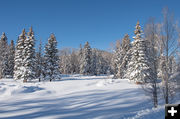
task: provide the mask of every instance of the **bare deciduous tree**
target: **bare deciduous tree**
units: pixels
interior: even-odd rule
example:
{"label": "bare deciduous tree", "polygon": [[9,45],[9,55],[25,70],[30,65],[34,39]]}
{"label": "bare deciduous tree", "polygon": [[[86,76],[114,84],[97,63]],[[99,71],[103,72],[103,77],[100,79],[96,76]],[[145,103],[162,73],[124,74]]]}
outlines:
{"label": "bare deciduous tree", "polygon": [[160,40],[162,44],[162,59],[164,59],[161,64],[162,64],[162,70],[163,88],[163,92],[166,105],[167,104],[169,103],[169,99],[172,92],[171,93],[171,89],[172,87],[170,85],[169,79],[171,75],[170,70],[170,66],[169,61],[171,56],[173,56],[176,52],[178,48],[178,41],[177,36],[178,38],[177,29],[177,25],[174,21],[174,17],[173,17],[172,13],[169,12],[168,8],[164,8],[163,10],[163,14],[164,18],[161,28],[161,33]]}
{"label": "bare deciduous tree", "polygon": [[147,82],[149,83],[145,83],[143,86],[144,91],[151,97],[155,108],[158,106],[158,92],[157,75],[157,71],[158,67],[157,67],[159,55],[160,54],[159,51],[158,38],[157,27],[157,23],[156,25],[153,18],[150,18],[148,22],[145,27],[145,37],[147,41],[148,45],[147,43],[148,48],[149,56],[151,62],[151,66],[152,74],[154,75],[149,76],[149,80],[151,80]]}

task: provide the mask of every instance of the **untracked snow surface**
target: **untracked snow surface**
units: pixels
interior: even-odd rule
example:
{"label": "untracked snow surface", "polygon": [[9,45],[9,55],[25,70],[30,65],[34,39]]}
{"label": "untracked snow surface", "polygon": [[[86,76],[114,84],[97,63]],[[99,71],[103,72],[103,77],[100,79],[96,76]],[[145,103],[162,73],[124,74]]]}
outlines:
{"label": "untracked snow surface", "polygon": [[131,83],[126,79],[111,79],[111,76],[92,76],[70,75],[62,75],[62,79],[60,81],[48,82],[24,83],[16,82],[12,79],[4,79],[0,80],[0,118],[3,119],[164,119],[164,106],[161,106],[157,109],[153,109],[151,101],[145,96],[143,91],[138,85]]}

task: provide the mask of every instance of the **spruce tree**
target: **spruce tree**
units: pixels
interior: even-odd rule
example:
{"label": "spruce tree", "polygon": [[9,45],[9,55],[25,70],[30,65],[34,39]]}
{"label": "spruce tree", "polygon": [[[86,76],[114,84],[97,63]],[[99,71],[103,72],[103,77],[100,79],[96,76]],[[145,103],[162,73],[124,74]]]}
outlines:
{"label": "spruce tree", "polygon": [[79,63],[78,68],[78,72],[80,75],[81,71],[82,58],[83,54],[82,56],[83,53],[83,49],[81,43],[80,46],[78,53],[78,57],[79,55],[78,60],[78,65]]}
{"label": "spruce tree", "polygon": [[125,78],[125,74],[127,70],[127,66],[129,62],[130,58],[130,48],[131,48],[129,36],[130,35],[126,34],[123,39],[122,42],[121,47],[119,53],[119,63],[117,65],[118,69],[117,67],[118,71],[117,72],[117,77],[123,79],[121,78]]}
{"label": "spruce tree", "polygon": [[8,58],[8,75],[11,77],[13,77],[14,67],[14,63],[15,51],[14,42],[12,39],[9,47]]}
{"label": "spruce tree", "polygon": [[91,67],[92,65],[91,70],[93,75],[97,75],[98,74],[97,70],[98,66],[97,57],[97,50],[95,49],[92,50],[92,54]]}
{"label": "spruce tree", "polygon": [[45,73],[46,77],[45,75],[46,80],[50,80],[51,81],[55,79],[59,79],[60,78],[59,75],[59,60],[58,55],[57,42],[55,37],[54,34],[51,34],[50,39],[49,37],[48,42],[45,47],[45,54],[44,58],[45,56],[46,68],[46,75]]}
{"label": "spruce tree", "polygon": [[116,41],[116,45],[113,55],[113,61],[111,62],[113,62],[112,66],[114,77],[112,78],[118,78],[118,67],[120,63],[121,51],[121,45],[119,40]]}
{"label": "spruce tree", "polygon": [[31,26],[29,33],[28,31],[28,33],[26,38],[24,42],[23,57],[24,57],[23,61],[24,65],[24,72],[23,77],[25,82],[28,81],[30,81],[34,79],[35,77],[35,47],[34,49],[35,45],[34,33]]}
{"label": "spruce tree", "polygon": [[6,33],[3,33],[0,40],[0,78],[3,78],[7,76],[8,74],[8,49],[7,38],[5,34]]}
{"label": "spruce tree", "polygon": [[43,70],[43,62],[42,49],[42,43],[40,39],[39,47],[38,48],[38,52],[36,54],[36,67],[35,72],[36,70],[36,78],[40,79],[39,80],[39,83],[41,81],[43,74],[42,76]]}
{"label": "spruce tree", "polygon": [[132,56],[130,61],[128,65],[128,73],[127,71],[130,80],[134,80],[135,82],[140,83],[146,82],[148,81],[150,76],[151,76],[151,69],[149,65],[150,65],[150,63],[148,57],[147,50],[146,41],[142,36],[143,33],[142,32],[139,22],[137,22],[137,26],[136,24],[135,30],[134,32],[136,36],[132,38],[134,38],[134,40],[132,46]]}
{"label": "spruce tree", "polygon": [[91,62],[92,54],[92,50],[88,42],[87,41],[83,49],[82,54],[82,58],[80,66],[80,73],[85,75],[89,75],[92,74],[92,60]]}
{"label": "spruce tree", "polygon": [[20,80],[24,81],[23,77],[24,69],[24,62],[23,64],[24,58],[24,54],[23,56],[24,52],[24,42],[26,39],[26,33],[24,28],[23,30],[19,37],[18,38],[15,50],[15,56],[14,60],[15,58],[14,71],[14,80]]}

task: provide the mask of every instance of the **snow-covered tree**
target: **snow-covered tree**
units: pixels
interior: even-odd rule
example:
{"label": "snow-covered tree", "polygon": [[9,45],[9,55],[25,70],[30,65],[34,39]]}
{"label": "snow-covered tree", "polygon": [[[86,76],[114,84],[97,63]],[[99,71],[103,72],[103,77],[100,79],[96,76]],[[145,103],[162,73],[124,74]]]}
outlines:
{"label": "snow-covered tree", "polygon": [[91,71],[93,75],[96,75],[101,73],[99,72],[98,71],[99,67],[100,69],[99,62],[97,60],[98,56],[97,58],[98,53],[96,52],[99,52],[95,49],[92,49],[91,63]]}
{"label": "snow-covered tree", "polygon": [[118,66],[117,77],[117,78],[121,78],[121,79],[125,77],[125,74],[128,66],[127,66],[129,62],[130,58],[130,54],[131,56],[130,51],[131,46],[130,41],[130,39],[128,34],[126,34],[123,39],[122,42],[121,47],[119,53],[119,62],[117,66]]}
{"label": "snow-covered tree", "polygon": [[18,38],[15,50],[15,58],[14,73],[14,80],[20,80],[24,81],[23,75],[24,73],[24,61],[23,63],[24,59],[24,54],[23,56],[24,52],[24,43],[26,39],[26,33],[24,28],[23,30],[19,37]]}
{"label": "snow-covered tree", "polygon": [[121,54],[121,44],[119,40],[117,40],[116,43],[115,49],[113,55],[112,62],[112,66],[114,77],[114,78],[118,78],[117,74],[118,72],[118,67],[120,63],[120,59],[121,55],[120,52]]}
{"label": "snow-covered tree", "polygon": [[172,74],[172,70],[170,61],[172,56],[173,57],[177,51],[178,47],[179,49],[178,38],[179,40],[178,32],[177,28],[178,26],[174,20],[173,14],[166,8],[163,11],[163,17],[164,15],[163,23],[161,25],[161,29],[160,40],[162,48],[162,55],[164,58],[163,64],[162,67],[165,67],[160,71],[162,71],[162,75],[163,85],[162,89],[163,91],[165,102],[167,104],[168,104],[170,100],[169,100],[175,92],[172,90],[170,90],[174,87],[173,84],[171,84],[170,78]]}
{"label": "snow-covered tree", "polygon": [[[76,74],[80,73],[80,65],[83,64],[83,60],[84,61],[82,57],[83,55],[83,48],[82,50],[81,46],[79,50],[66,48],[61,50],[60,51],[60,64],[61,68],[60,69],[61,73],[66,74],[72,74],[76,73]],[[110,53],[105,51],[103,51],[96,49],[92,49],[92,54],[90,58],[91,58],[91,75],[104,74],[109,73],[111,72],[110,63],[111,56],[108,55],[112,53]]]}
{"label": "snow-covered tree", "polygon": [[142,85],[142,87],[147,95],[152,99],[153,104],[155,108],[158,106],[158,97],[159,89],[157,80],[158,76],[158,65],[160,54],[159,42],[158,31],[158,27],[156,23],[155,25],[154,19],[151,18],[148,23],[147,25],[146,23],[145,30],[145,38],[147,41],[148,52],[148,56],[150,61],[150,67],[152,70],[152,74],[150,76],[149,82],[144,85]]}
{"label": "snow-covered tree", "polygon": [[76,50],[74,49],[72,49],[72,52],[69,59],[70,59],[70,73],[73,74],[78,73],[79,67],[78,57],[79,57]]}
{"label": "snow-covered tree", "polygon": [[88,42],[87,41],[83,49],[82,53],[82,57],[80,67],[80,73],[85,75],[89,75],[92,74],[92,63],[91,59],[92,55],[92,50]]}
{"label": "snow-covered tree", "polygon": [[40,79],[39,80],[39,83],[41,81],[43,74],[42,76],[43,70],[43,62],[42,49],[42,43],[40,39],[39,47],[38,48],[38,52],[36,54],[36,67],[35,72],[36,70],[36,78]]}
{"label": "snow-covered tree", "polygon": [[68,74],[71,73],[70,68],[70,63],[71,65],[70,61],[70,57],[71,53],[70,55],[70,49],[69,48],[66,48],[62,49],[59,51],[60,53],[59,52],[60,56],[59,60],[60,58],[59,65],[60,69],[60,73],[64,74]]}
{"label": "snow-covered tree", "polygon": [[132,46],[132,51],[131,55],[132,55],[131,59],[128,65],[128,70],[127,72],[130,80],[134,80],[135,82],[140,83],[146,82],[148,81],[151,74],[150,62],[149,61],[147,51],[146,41],[142,36],[142,32],[139,22],[137,22],[137,24],[135,28],[135,31],[134,32],[136,36],[135,35],[134,40]]}
{"label": "snow-covered tree", "polygon": [[54,34],[51,34],[50,39],[49,37],[48,42],[45,47],[45,60],[46,68],[45,66],[46,70],[45,68],[46,71],[45,76],[46,80],[50,80],[51,81],[55,79],[60,79],[59,74],[59,59],[58,55],[57,42],[55,37]]}
{"label": "snow-covered tree", "polygon": [[25,83],[26,81],[30,81],[34,79],[35,77],[35,47],[34,49],[35,45],[34,33],[31,26],[29,33],[28,31],[28,33],[26,38],[24,42],[23,56],[24,58],[23,60],[24,72],[22,76],[22,78],[24,79]]}
{"label": "snow-covered tree", "polygon": [[177,65],[176,61],[175,56],[171,56],[169,59],[169,70],[170,74],[174,74],[177,70]]}
{"label": "snow-covered tree", "polygon": [[8,56],[8,75],[11,77],[13,77],[14,67],[14,63],[15,49],[14,42],[12,39],[9,47]]}
{"label": "snow-covered tree", "polygon": [[82,62],[83,50],[81,43],[79,48],[78,55],[78,73],[81,73],[80,69],[81,71],[80,67]]}
{"label": "snow-covered tree", "polygon": [[3,33],[0,40],[0,78],[6,77],[8,74],[8,49],[7,38],[5,34],[6,33]]}
{"label": "snow-covered tree", "polygon": [[110,61],[109,63],[107,58],[106,60],[107,52],[105,51],[100,50],[96,49],[93,49],[93,56],[92,56],[94,72],[96,72],[93,74],[97,75],[110,73]]}

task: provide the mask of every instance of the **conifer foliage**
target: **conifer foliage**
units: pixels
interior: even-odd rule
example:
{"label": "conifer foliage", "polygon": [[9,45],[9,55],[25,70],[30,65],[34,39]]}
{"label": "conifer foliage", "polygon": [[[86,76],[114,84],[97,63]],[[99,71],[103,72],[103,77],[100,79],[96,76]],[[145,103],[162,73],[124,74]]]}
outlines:
{"label": "conifer foliage", "polygon": [[23,29],[23,30],[19,37],[18,38],[15,50],[15,58],[14,73],[14,80],[22,80],[23,82],[24,78],[23,80],[24,66],[24,62],[23,64],[24,56],[24,41],[26,40],[26,36],[25,29]]}
{"label": "conifer foliage", "polygon": [[82,51],[82,56],[80,66],[80,73],[85,75],[89,75],[92,74],[92,58],[91,60],[92,54],[92,50],[88,42],[87,41]]}
{"label": "conifer foliage", "polygon": [[15,49],[14,42],[12,39],[9,47],[8,56],[8,75],[9,77],[13,77],[14,65],[14,61]]}
{"label": "conifer foliage", "polygon": [[120,59],[121,55],[120,52],[121,54],[121,45],[119,39],[117,42],[116,40],[116,45],[113,56],[112,65],[113,72],[114,76],[114,78],[118,78],[118,67],[120,63]]}
{"label": "conifer foliage", "polygon": [[132,45],[132,51],[131,55],[132,55],[131,59],[128,65],[128,75],[130,80],[134,80],[136,82],[142,82],[140,83],[148,81],[149,77],[151,76],[151,72],[150,63],[147,52],[146,40],[142,37],[142,33],[143,35],[140,25],[138,21],[137,24],[135,28],[135,31],[134,32],[136,36],[134,37],[134,41]]}
{"label": "conifer foliage", "polygon": [[3,78],[7,76],[8,74],[8,51],[7,48],[8,50],[7,38],[5,34],[6,33],[3,33],[0,40],[0,78]]}
{"label": "conifer foliage", "polygon": [[34,79],[35,77],[35,48],[34,50],[35,43],[34,34],[31,26],[29,33],[28,31],[28,33],[26,38],[24,42],[23,57],[24,57],[23,61],[24,65],[24,75],[23,77],[25,81],[29,81]]}
{"label": "conifer foliage", "polygon": [[15,58],[14,75],[14,79],[17,80],[22,80],[24,82],[30,81],[34,79],[35,77],[35,72],[34,68],[35,64],[35,48],[34,50],[35,43],[34,34],[32,28],[31,26],[30,30],[26,36],[25,28],[22,33],[19,37],[17,43],[15,51]]}
{"label": "conifer foliage", "polygon": [[58,55],[57,42],[54,34],[51,34],[50,39],[49,37],[48,42],[45,47],[45,57],[44,55],[45,61],[45,73],[46,71],[45,75],[45,79],[48,80],[52,81],[53,79],[57,79],[61,78],[59,76],[59,61],[58,63],[59,59]]}
{"label": "conifer foliage", "polygon": [[121,78],[125,78],[125,74],[127,70],[127,66],[129,62],[131,54],[129,53],[131,53],[130,50],[131,47],[129,35],[127,34],[126,34],[123,39],[122,42],[120,52],[119,61],[118,68],[117,77],[123,79]]}
{"label": "conifer foliage", "polygon": [[36,78],[38,78],[40,83],[41,80],[43,75],[43,60],[42,47],[42,43],[40,39],[39,47],[38,48],[38,52],[36,54],[36,64],[35,62],[36,66],[35,70],[36,72]]}

